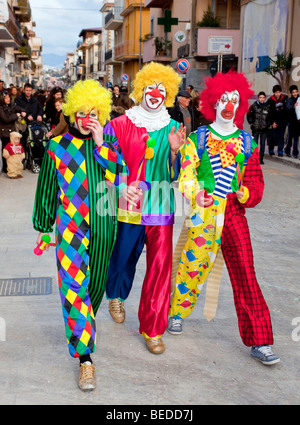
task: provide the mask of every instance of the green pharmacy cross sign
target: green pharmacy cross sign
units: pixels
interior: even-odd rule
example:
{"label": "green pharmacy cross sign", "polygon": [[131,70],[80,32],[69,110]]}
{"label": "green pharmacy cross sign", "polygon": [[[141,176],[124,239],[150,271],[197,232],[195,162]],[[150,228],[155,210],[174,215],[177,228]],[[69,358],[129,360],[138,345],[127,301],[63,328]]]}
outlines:
{"label": "green pharmacy cross sign", "polygon": [[171,29],[173,25],[178,25],[178,18],[174,18],[173,19],[171,10],[165,10],[165,17],[163,18],[158,18],[158,22],[157,20],[158,25],[164,25],[164,32],[167,33],[171,32]]}

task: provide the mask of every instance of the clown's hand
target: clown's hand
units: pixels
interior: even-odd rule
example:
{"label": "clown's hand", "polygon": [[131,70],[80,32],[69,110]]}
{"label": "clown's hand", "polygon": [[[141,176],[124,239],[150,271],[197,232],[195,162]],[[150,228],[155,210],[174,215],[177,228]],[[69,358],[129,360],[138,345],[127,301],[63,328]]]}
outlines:
{"label": "clown's hand", "polygon": [[185,143],[186,133],[186,127],[183,127],[183,124],[181,123],[179,128],[175,133],[175,127],[172,127],[171,131],[168,136],[169,143],[171,148],[171,152],[176,155],[177,155],[178,151],[183,144]]}
{"label": "clown's hand", "polygon": [[143,193],[142,190],[133,186],[127,186],[121,191],[122,195],[128,203],[134,206],[137,206],[137,202],[142,194]]}
{"label": "clown's hand", "polygon": [[103,128],[99,122],[98,120],[90,118],[90,122],[87,123],[86,127],[91,131],[94,141],[98,147],[102,146],[103,142]]}
{"label": "clown's hand", "polygon": [[242,199],[244,195],[244,190],[242,185],[240,189],[240,191],[239,189],[236,193],[236,195],[238,199]]}
{"label": "clown's hand", "polygon": [[[42,236],[47,235],[49,236],[49,234],[47,233],[40,232],[38,235],[36,243],[38,246],[42,241]],[[49,245],[47,243],[44,249],[46,251],[50,250],[49,249]]]}

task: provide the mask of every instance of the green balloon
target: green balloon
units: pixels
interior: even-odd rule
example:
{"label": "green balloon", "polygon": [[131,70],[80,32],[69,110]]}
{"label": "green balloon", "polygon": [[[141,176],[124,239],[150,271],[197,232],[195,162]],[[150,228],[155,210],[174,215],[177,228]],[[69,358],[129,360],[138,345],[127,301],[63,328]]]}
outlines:
{"label": "green balloon", "polygon": [[235,160],[237,163],[243,163],[245,160],[245,155],[242,153],[240,153],[236,155]]}
{"label": "green balloon", "polygon": [[154,147],[156,143],[156,140],[153,138],[149,138],[147,141],[147,146],[150,147]]}

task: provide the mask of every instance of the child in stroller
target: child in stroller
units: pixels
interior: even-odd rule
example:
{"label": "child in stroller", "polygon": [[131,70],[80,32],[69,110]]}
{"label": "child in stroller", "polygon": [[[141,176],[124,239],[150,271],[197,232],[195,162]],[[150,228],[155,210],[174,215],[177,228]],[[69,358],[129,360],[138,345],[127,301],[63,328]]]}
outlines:
{"label": "child in stroller", "polygon": [[33,121],[28,124],[28,129],[27,148],[25,154],[25,168],[31,169],[33,173],[39,173],[45,150],[46,142],[47,144],[48,139],[46,135],[49,130],[46,123],[39,121]]}

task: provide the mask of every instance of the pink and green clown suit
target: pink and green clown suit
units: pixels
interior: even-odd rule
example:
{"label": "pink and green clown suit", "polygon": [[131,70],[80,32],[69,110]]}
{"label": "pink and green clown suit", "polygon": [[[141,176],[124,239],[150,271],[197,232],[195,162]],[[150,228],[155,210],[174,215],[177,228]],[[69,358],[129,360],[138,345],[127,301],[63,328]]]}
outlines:
{"label": "pink and green clown suit", "polygon": [[116,233],[116,198],[110,195],[106,180],[118,187],[121,180],[121,174],[128,174],[116,137],[104,136],[104,144],[98,148],[90,135],[84,137],[77,129],[71,127],[70,132],[50,140],[47,146],[38,180],[33,215],[33,224],[35,231],[47,233],[53,231],[53,225],[56,220],[56,253],[60,294],[70,356],[77,357],[94,352],[96,343],[95,317],[104,293],[109,261],[115,241]]}
{"label": "pink and green clown suit", "polygon": [[[170,296],[170,284],[172,264],[172,238],[175,210],[174,193],[171,187],[172,171],[170,160],[170,147],[168,136],[172,128],[179,129],[179,123],[171,119],[169,123],[159,130],[147,132],[145,128],[135,126],[128,116],[124,115],[113,120],[105,126],[104,132],[117,138],[129,170],[127,185],[133,184],[137,179],[140,161],[146,150],[146,140],[142,137],[146,133],[155,140],[154,155],[153,159],[146,159],[143,163],[139,180],[150,185],[144,191],[139,204],[131,210],[123,197],[119,197],[118,212],[118,224],[117,239],[110,262],[106,292],[107,299],[115,299],[126,300],[131,290],[136,270],[136,265],[144,247],[146,244],[146,272],[143,284],[138,314],[140,325],[139,330],[142,335],[152,338],[162,335],[165,331],[167,325]],[[146,185],[141,184],[140,188],[145,189]]]}

